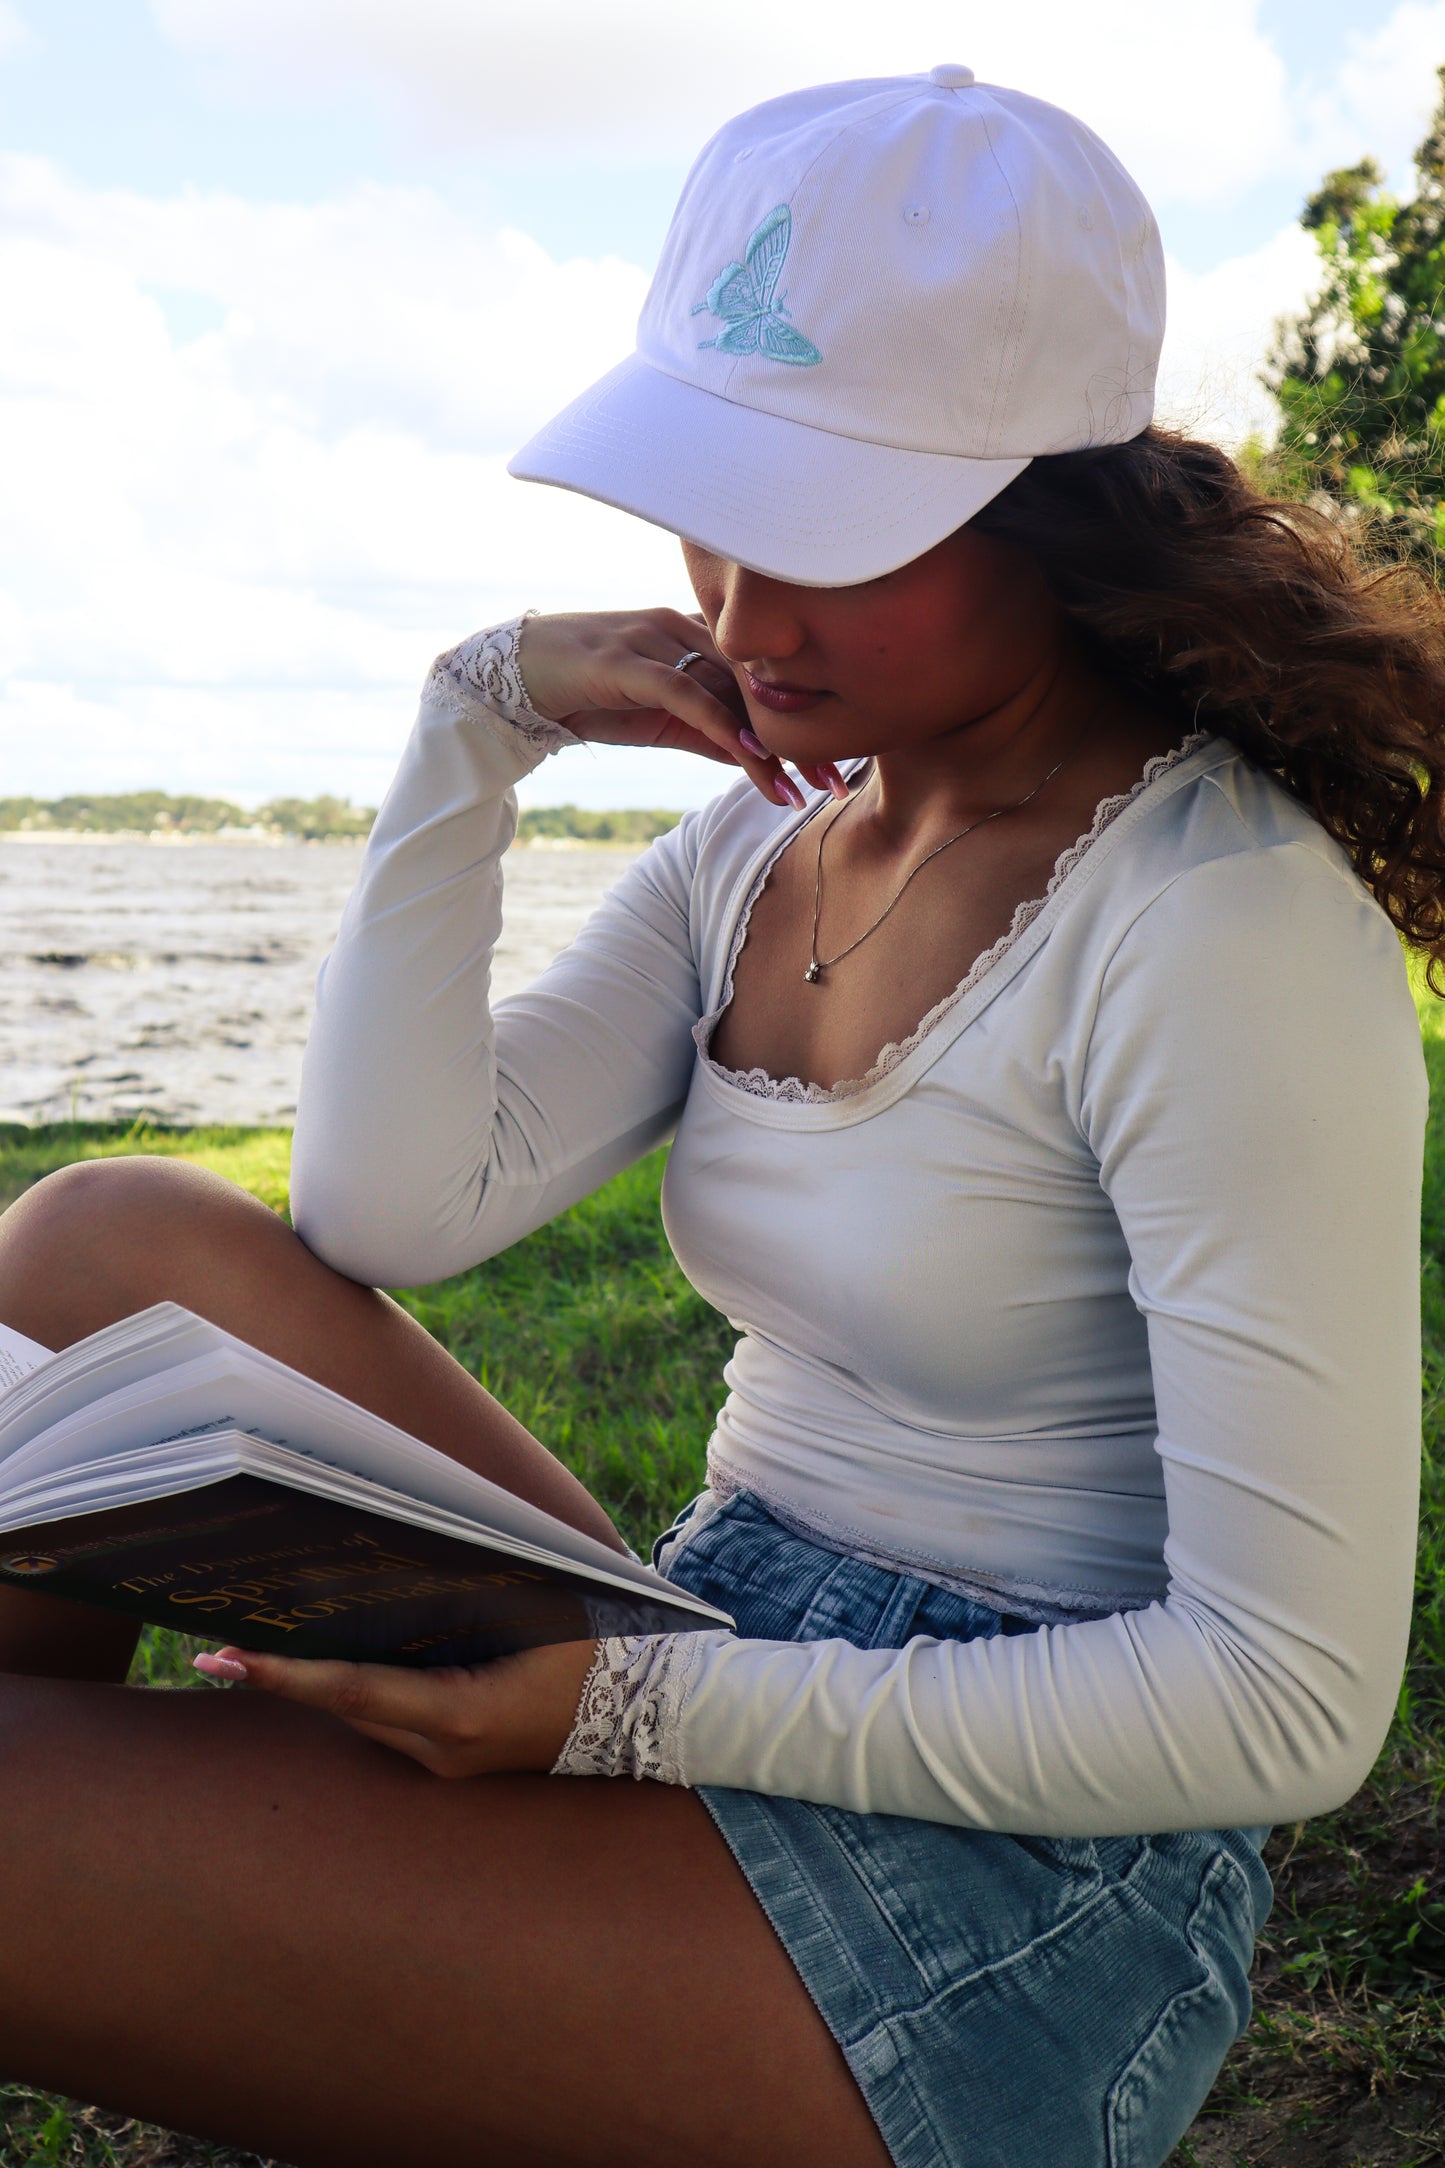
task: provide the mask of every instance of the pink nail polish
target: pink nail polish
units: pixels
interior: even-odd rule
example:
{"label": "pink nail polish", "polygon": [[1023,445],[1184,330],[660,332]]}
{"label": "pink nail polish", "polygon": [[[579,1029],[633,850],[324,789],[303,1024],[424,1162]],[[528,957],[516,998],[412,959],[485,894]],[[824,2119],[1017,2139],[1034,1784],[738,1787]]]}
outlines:
{"label": "pink nail polish", "polygon": [[801,792],[788,776],[780,774],[775,783],[775,794],[781,804],[787,805],[796,810],[804,810],[805,802]]}
{"label": "pink nail polish", "polygon": [[830,763],[825,765],[822,771],[826,779],[829,790],[835,799],[846,802],[850,795],[849,786],[837,768]]}
{"label": "pink nail polish", "polygon": [[232,1681],[244,1681],[248,1676],[247,1667],[241,1662],[209,1652],[202,1652],[193,1658],[193,1667],[205,1676]]}
{"label": "pink nail polish", "polygon": [[767,750],[752,730],[746,726],[739,730],[738,739],[743,749],[757,757],[767,758]]}

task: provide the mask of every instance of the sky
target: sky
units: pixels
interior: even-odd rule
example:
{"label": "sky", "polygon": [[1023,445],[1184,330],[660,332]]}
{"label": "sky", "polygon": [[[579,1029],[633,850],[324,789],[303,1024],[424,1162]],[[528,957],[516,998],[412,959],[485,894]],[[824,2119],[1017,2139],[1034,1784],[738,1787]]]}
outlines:
{"label": "sky", "polygon": [[[1212,0],[1207,10],[1152,0],[1037,0],[1009,9],[968,0],[739,0],[705,9],[666,0],[540,0],[0,0],[0,795],[157,787],[260,799],[332,791],[375,804],[401,750],[430,657],[474,629],[523,610],[691,604],[674,539],[622,514],[505,476],[506,458],[544,419],[625,354],[682,177],[703,140],[731,112],[807,82],[923,70],[944,59],[1068,107],[1103,135],[1150,196],[1167,248],[1170,317],[1160,381],[1160,413],[1226,445],[1272,423],[1256,374],[1275,320],[1307,297],[1316,261],[1297,214],[1325,171],[1373,154],[1403,195],[1445,60],[1445,0]],[[522,788],[524,803],[688,805],[713,794],[718,770],[680,756],[581,747],[550,759]]]}

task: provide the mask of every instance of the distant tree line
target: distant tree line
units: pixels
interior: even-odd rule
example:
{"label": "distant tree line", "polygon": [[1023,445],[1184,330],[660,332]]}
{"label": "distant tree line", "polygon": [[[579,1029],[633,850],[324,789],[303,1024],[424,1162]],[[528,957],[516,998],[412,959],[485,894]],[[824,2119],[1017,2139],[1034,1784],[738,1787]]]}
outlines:
{"label": "distant tree line", "polygon": [[[215,836],[238,830],[309,841],[364,839],[375,820],[375,809],[353,806],[349,799],[326,795],[314,799],[276,798],[250,811],[222,798],[147,791],[119,794],[75,794],[49,800],[26,796],[0,799],[0,833],[65,833]],[[538,839],[641,846],[671,829],[681,817],[677,812],[650,808],[597,812],[566,805],[528,810],[519,817],[519,839],[526,842]]]}
{"label": "distant tree line", "polygon": [[375,817],[374,809],[353,807],[348,799],[325,795],[309,801],[295,798],[274,799],[251,811],[222,798],[144,791],[119,794],[76,794],[54,799],[18,797],[0,799],[0,833],[66,831],[100,834],[183,835],[217,835],[229,830],[262,831],[272,835],[319,841],[365,837]]}
{"label": "distant tree line", "polygon": [[599,844],[626,844],[642,846],[675,827],[682,816],[676,811],[643,808],[595,812],[571,805],[527,809],[519,817],[518,838],[523,841],[564,839]]}

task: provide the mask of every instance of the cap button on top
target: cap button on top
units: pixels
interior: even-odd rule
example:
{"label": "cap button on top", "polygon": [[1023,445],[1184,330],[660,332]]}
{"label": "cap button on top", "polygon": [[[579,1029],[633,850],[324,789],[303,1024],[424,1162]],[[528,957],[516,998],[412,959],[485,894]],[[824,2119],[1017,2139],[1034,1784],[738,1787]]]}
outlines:
{"label": "cap button on top", "polygon": [[940,63],[929,70],[929,80],[935,87],[957,89],[972,86],[976,80],[974,71],[967,65],[951,63]]}

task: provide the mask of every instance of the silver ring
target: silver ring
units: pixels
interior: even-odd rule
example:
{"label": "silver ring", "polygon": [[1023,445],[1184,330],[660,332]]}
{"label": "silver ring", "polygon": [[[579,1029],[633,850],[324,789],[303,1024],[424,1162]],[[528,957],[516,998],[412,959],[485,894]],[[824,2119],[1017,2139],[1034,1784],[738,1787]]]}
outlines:
{"label": "silver ring", "polygon": [[682,656],[673,666],[674,672],[685,673],[691,664],[696,661],[704,658],[703,651],[691,650]]}

